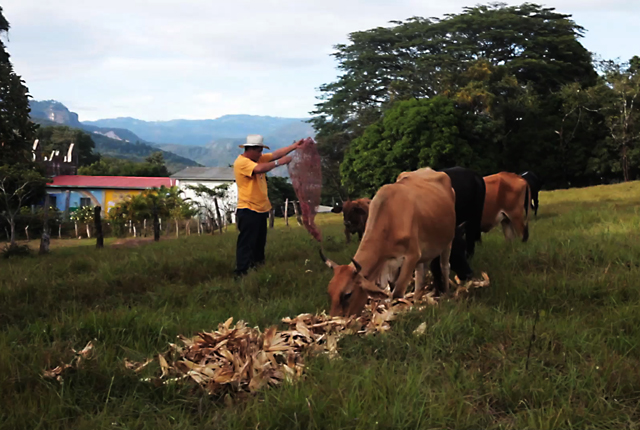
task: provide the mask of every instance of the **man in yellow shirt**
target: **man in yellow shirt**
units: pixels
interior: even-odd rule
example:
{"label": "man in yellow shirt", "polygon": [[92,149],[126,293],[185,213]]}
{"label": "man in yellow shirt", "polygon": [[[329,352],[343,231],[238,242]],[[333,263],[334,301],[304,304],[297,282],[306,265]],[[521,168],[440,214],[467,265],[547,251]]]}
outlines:
{"label": "man in yellow shirt", "polygon": [[238,199],[236,220],[239,231],[236,253],[236,276],[245,275],[249,269],[263,264],[265,259],[264,252],[266,243],[268,214],[271,208],[267,190],[266,173],[279,166],[289,164],[292,159],[288,154],[298,148],[302,144],[302,139],[287,147],[279,149],[271,153],[262,154],[264,148],[271,149],[263,143],[263,137],[259,135],[249,135],[245,144],[239,146],[244,149],[244,153],[238,156],[233,165],[238,192]]}

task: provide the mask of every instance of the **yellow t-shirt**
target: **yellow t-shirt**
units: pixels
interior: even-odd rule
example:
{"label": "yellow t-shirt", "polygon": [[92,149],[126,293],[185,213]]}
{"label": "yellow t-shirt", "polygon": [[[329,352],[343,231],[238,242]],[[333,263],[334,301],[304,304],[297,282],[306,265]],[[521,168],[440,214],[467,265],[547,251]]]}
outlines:
{"label": "yellow t-shirt", "polygon": [[262,154],[257,163],[242,155],[238,156],[234,163],[234,171],[238,192],[238,200],[237,209],[249,209],[261,213],[269,212],[271,205],[268,197],[266,177],[266,173],[253,174],[254,169],[258,163],[266,163],[272,161],[273,157],[272,153]]}

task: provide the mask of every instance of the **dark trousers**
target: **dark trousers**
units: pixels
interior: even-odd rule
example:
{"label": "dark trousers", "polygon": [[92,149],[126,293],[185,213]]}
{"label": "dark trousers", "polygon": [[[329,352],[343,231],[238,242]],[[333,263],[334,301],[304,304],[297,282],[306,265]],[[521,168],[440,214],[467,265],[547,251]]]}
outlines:
{"label": "dark trousers", "polygon": [[237,209],[236,220],[239,233],[236,252],[236,266],[235,273],[238,275],[246,274],[249,269],[263,264],[265,260],[265,254],[264,254],[266,242],[268,213],[260,213],[247,209]]}

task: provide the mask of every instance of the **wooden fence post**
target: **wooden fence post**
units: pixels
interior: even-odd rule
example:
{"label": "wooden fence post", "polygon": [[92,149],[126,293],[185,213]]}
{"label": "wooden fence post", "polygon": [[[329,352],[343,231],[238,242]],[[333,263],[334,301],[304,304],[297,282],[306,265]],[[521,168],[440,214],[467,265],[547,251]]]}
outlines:
{"label": "wooden fence post", "polygon": [[94,209],[94,223],[96,238],[96,248],[100,249],[104,247],[104,243],[102,226],[101,219],[101,206],[97,205]]}
{"label": "wooden fence post", "polygon": [[295,212],[297,222],[299,226],[301,226],[303,225],[299,208],[299,202],[295,201],[293,201],[294,212]]}
{"label": "wooden fence post", "polygon": [[285,225],[288,226],[289,226],[288,217],[288,211],[289,199],[287,198],[285,202],[284,216],[285,220]]}
{"label": "wooden fence post", "polygon": [[48,192],[45,197],[44,210],[43,229],[39,251],[39,254],[45,254],[49,252],[50,238],[48,224],[49,201],[50,199]]}

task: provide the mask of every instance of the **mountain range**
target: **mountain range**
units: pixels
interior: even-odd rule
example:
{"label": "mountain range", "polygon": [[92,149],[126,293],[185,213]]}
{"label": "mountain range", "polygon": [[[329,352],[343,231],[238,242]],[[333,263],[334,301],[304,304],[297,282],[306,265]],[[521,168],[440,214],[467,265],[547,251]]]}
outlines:
{"label": "mountain range", "polygon": [[196,120],[145,121],[127,117],[80,122],[78,115],[56,100],[47,101],[31,101],[31,115],[33,120],[44,125],[64,125],[82,129],[92,134],[97,152],[118,158],[133,159],[130,154],[162,150],[170,170],[174,171],[179,168],[197,164],[213,167],[227,166],[232,163],[240,152],[238,145],[242,143],[248,134],[260,134],[264,136],[266,144],[273,150],[290,144],[294,141],[315,134],[313,128],[304,119],[246,115],[226,115],[216,119]]}

